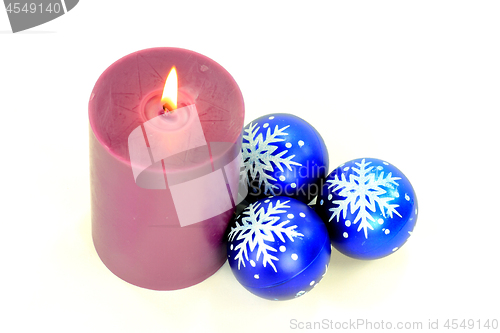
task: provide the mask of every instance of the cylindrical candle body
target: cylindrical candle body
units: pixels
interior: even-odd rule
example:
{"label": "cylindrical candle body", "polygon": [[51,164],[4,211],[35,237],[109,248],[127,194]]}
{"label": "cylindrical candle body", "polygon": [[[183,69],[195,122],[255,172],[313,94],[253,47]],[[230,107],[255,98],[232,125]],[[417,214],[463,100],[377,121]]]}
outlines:
{"label": "cylindrical candle body", "polygon": [[[110,270],[124,280],[142,287],[159,290],[180,289],[201,282],[219,269],[226,259],[224,233],[237,203],[242,128],[244,117],[244,106],[240,90],[231,76],[221,66],[204,56],[190,51],[173,48],[154,48],[133,53],[117,61],[104,72],[96,83],[89,102],[92,229],[94,244],[101,259]],[[179,77],[179,111],[175,118],[160,114],[160,97],[167,76],[172,66],[176,66]]]}

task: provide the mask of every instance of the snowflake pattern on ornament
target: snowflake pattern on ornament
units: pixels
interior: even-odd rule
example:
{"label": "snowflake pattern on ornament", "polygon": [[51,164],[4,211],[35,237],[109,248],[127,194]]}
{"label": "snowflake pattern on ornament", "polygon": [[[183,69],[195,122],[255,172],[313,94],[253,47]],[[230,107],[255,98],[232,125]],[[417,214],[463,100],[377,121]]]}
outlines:
{"label": "snowflake pattern on ornament", "polygon": [[278,147],[274,143],[285,141],[284,136],[289,135],[285,131],[290,125],[280,128],[276,125],[273,132],[269,126],[264,139],[262,133],[257,135],[260,128],[257,123],[250,123],[248,128],[244,128],[243,142],[242,145],[243,164],[244,168],[240,173],[241,179],[245,180],[248,185],[251,185],[248,175],[250,173],[250,178],[254,180],[258,179],[259,187],[264,185],[264,193],[267,195],[275,195],[274,189],[279,187],[269,182],[277,180],[270,175],[274,170],[272,163],[282,172],[284,171],[283,166],[292,171],[291,165],[300,166],[302,164],[293,161],[294,155],[283,157],[287,154],[288,150],[284,150],[276,154],[274,154]]}
{"label": "snowflake pattern on ornament", "polygon": [[298,227],[296,225],[286,226],[291,220],[286,220],[279,223],[280,219],[276,214],[286,213],[286,208],[291,208],[287,204],[289,200],[282,203],[278,200],[273,208],[273,202],[269,203],[267,211],[264,207],[260,207],[260,201],[250,205],[242,213],[242,215],[247,215],[242,218],[241,223],[237,222],[235,227],[231,227],[228,237],[229,241],[241,241],[235,248],[237,254],[233,260],[238,260],[238,270],[242,264],[245,268],[245,261],[249,262],[249,251],[252,252],[257,248],[256,260],[258,261],[262,254],[262,263],[265,268],[267,264],[273,267],[274,271],[277,272],[274,262],[280,260],[269,252],[277,252],[277,249],[265,243],[275,241],[274,234],[283,242],[285,242],[285,235],[292,243],[296,237],[301,237],[304,235],[294,230]]}
{"label": "snowflake pattern on ornament", "polygon": [[[336,218],[336,222],[339,222],[340,213],[345,220],[350,205],[350,213],[353,214],[358,211],[354,220],[353,224],[360,222],[357,231],[364,230],[365,238],[368,239],[368,229],[374,230],[369,221],[376,222],[369,211],[376,212],[377,204],[384,218],[387,214],[392,218],[394,214],[401,216],[396,209],[399,205],[389,203],[395,198],[391,196],[383,196],[387,193],[386,189],[393,190],[400,185],[396,182],[401,177],[394,177],[389,172],[385,178],[383,170],[377,178],[374,173],[370,173],[374,166],[368,167],[372,162],[366,162],[364,158],[360,163],[355,163],[359,168],[352,167],[352,169],[357,175],[351,174],[348,181],[343,173],[340,180],[336,174],[333,180],[328,180],[329,185],[327,189],[332,189],[339,196],[345,197],[346,199],[330,201],[337,207],[329,209],[332,213],[329,222]],[[397,191],[395,193],[397,197]]]}

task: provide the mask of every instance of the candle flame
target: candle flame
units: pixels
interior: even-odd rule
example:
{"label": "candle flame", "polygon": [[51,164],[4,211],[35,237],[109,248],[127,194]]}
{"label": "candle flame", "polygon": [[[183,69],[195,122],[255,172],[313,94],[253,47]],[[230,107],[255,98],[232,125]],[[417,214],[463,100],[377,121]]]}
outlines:
{"label": "candle flame", "polygon": [[175,65],[171,70],[167,77],[164,88],[161,100],[162,105],[165,110],[171,111],[177,108],[178,80]]}

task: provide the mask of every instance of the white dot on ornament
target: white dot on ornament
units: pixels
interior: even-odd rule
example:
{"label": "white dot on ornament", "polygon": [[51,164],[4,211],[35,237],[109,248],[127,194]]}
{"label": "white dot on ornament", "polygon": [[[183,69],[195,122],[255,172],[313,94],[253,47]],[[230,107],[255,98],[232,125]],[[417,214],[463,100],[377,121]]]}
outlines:
{"label": "white dot on ornament", "polygon": [[260,279],[259,274],[255,274],[254,277],[255,279],[259,279],[259,277]]}
{"label": "white dot on ornament", "polygon": [[348,171],[349,169],[349,167],[346,167],[342,170],[344,171]]}
{"label": "white dot on ornament", "polygon": [[294,253],[291,255],[291,259],[293,260],[297,260],[298,259],[298,255]]}
{"label": "white dot on ornament", "polygon": [[305,214],[301,212],[300,214],[299,212],[300,217],[305,217]]}
{"label": "white dot on ornament", "polygon": [[301,148],[304,144],[304,141],[300,140],[299,139],[298,144]]}
{"label": "white dot on ornament", "polygon": [[333,194],[329,194],[328,199],[329,200],[331,200],[333,196],[331,195]]}
{"label": "white dot on ornament", "polygon": [[230,245],[230,250],[233,250],[233,244]]}
{"label": "white dot on ornament", "polygon": [[292,146],[293,145],[289,142],[285,144],[286,148],[291,148]]}
{"label": "white dot on ornament", "polygon": [[294,218],[294,215],[293,214],[289,214],[288,213],[287,218],[292,219]]}
{"label": "white dot on ornament", "polygon": [[396,252],[394,251],[398,250],[398,247],[396,247],[392,249],[392,252]]}
{"label": "white dot on ornament", "polygon": [[389,165],[389,163],[385,162],[382,163],[385,165]]}
{"label": "white dot on ornament", "polygon": [[418,214],[418,212],[416,208],[415,210],[415,214]]}
{"label": "white dot on ornament", "polygon": [[384,223],[384,220],[380,218],[379,218],[377,222],[381,225]]}
{"label": "white dot on ornament", "polygon": [[285,252],[286,251],[286,247],[282,245],[282,246],[279,247],[279,249],[281,252]]}
{"label": "white dot on ornament", "polygon": [[268,203],[271,201],[268,199],[263,202]]}
{"label": "white dot on ornament", "polygon": [[348,238],[348,233],[346,232],[344,232],[343,235],[344,238]]}
{"label": "white dot on ornament", "polygon": [[270,125],[267,123],[266,123],[262,126],[265,128],[266,128]]}
{"label": "white dot on ornament", "polygon": [[408,194],[405,194],[405,198],[408,202],[410,200],[410,196],[409,198]]}
{"label": "white dot on ornament", "polygon": [[275,118],[274,116],[270,116],[269,119],[271,120]]}
{"label": "white dot on ornament", "polygon": [[350,220],[346,220],[345,223],[346,226],[349,227],[351,226],[351,221]]}
{"label": "white dot on ornament", "polygon": [[325,200],[321,200],[320,203],[320,205],[323,205],[324,201]]}
{"label": "white dot on ornament", "polygon": [[385,229],[385,233],[386,235],[390,233],[390,230],[389,229]]}
{"label": "white dot on ornament", "polygon": [[399,192],[396,191],[394,194],[394,195],[397,199],[399,196]]}
{"label": "white dot on ornament", "polygon": [[251,260],[250,259],[250,263],[252,267],[255,267],[256,265],[255,261]]}
{"label": "white dot on ornament", "polygon": [[383,170],[383,167],[382,166],[378,166],[377,169],[379,170]]}
{"label": "white dot on ornament", "polygon": [[280,181],[285,181],[286,180],[285,176],[281,175],[279,178]]}
{"label": "white dot on ornament", "polygon": [[314,280],[310,282],[310,286],[311,286],[315,284],[315,281]]}
{"label": "white dot on ornament", "polygon": [[295,183],[291,183],[291,187],[294,188],[296,188],[296,184]]}

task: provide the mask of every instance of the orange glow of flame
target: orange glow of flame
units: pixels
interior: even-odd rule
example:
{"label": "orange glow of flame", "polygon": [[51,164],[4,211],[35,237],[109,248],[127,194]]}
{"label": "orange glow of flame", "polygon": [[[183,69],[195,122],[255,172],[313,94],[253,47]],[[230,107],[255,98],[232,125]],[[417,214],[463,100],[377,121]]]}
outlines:
{"label": "orange glow of flame", "polygon": [[161,100],[162,105],[165,110],[171,111],[177,108],[178,81],[175,65],[171,70],[167,77],[164,88]]}

